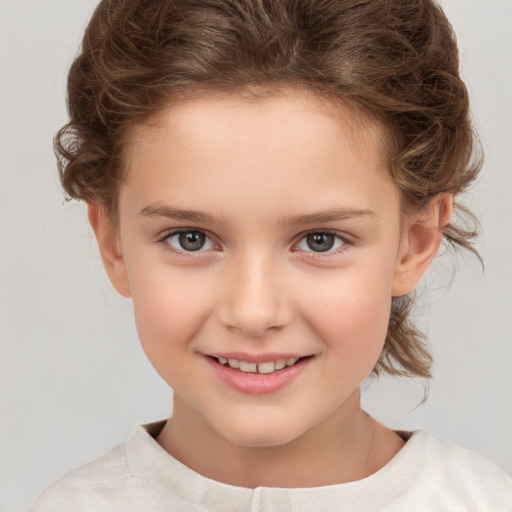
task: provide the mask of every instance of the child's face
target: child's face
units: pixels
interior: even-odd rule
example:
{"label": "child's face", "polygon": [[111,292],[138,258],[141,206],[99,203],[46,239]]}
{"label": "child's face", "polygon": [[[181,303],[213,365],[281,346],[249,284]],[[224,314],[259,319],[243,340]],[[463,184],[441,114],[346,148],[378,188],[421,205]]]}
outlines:
{"label": "child's face", "polygon": [[[381,126],[377,122],[359,121],[348,111],[322,113],[319,104],[293,93],[252,101],[238,97],[210,97],[182,102],[169,109],[158,123],[135,131],[127,157],[129,177],[119,190],[119,240],[110,275],[119,292],[132,297],[140,339],[150,361],[175,392],[175,400],[212,431],[231,442],[247,446],[273,446],[289,442],[334,417],[342,417],[358,406],[358,388],[378,360],[386,336],[392,295],[406,292],[399,270],[408,244],[403,233],[399,191],[385,173]],[[221,364],[226,358],[245,362],[241,365],[254,371],[257,362],[266,374],[245,372]],[[289,358],[300,358],[295,365],[275,371]]]}

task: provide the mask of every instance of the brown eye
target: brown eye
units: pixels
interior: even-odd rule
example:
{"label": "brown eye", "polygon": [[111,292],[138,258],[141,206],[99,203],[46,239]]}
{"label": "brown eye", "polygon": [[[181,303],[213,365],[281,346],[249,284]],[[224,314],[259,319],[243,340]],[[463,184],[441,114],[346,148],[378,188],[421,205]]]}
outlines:
{"label": "brown eye", "polygon": [[329,250],[334,246],[336,239],[335,235],[328,233],[313,233],[306,236],[306,241],[308,248],[315,252],[325,252]]}
{"label": "brown eye", "polygon": [[295,250],[297,250],[312,253],[329,253],[334,255],[341,249],[345,248],[345,246],[350,245],[350,241],[346,239],[340,234],[333,232],[327,232],[317,231],[315,232],[311,232],[302,237],[302,238],[296,246]]}
{"label": "brown eye", "polygon": [[180,233],[179,237],[179,241],[180,245],[184,250],[191,251],[196,251],[200,249],[204,246],[206,239],[205,235],[203,233],[195,231],[190,232]]}
{"label": "brown eye", "polygon": [[165,241],[175,250],[181,252],[196,252],[202,249],[213,249],[214,244],[204,232],[196,230],[186,230],[182,231],[177,231],[166,237]]}

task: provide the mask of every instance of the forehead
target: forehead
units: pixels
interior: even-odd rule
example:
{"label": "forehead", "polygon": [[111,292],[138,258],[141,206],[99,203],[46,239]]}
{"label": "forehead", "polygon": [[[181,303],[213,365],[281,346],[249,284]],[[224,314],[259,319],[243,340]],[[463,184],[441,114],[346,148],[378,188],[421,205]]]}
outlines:
{"label": "forehead", "polygon": [[124,139],[125,170],[133,169],[137,154],[143,144],[157,144],[165,138],[173,137],[177,142],[179,138],[197,141],[206,135],[223,137],[220,127],[234,127],[238,132],[239,140],[233,142],[245,143],[263,141],[264,135],[271,136],[272,132],[288,133],[292,136],[307,135],[306,131],[315,132],[321,123],[324,128],[329,125],[333,135],[339,129],[343,138],[349,138],[352,149],[362,157],[378,158],[383,166],[387,166],[388,147],[385,127],[380,121],[355,105],[308,91],[297,89],[281,88],[272,92],[258,91],[221,92],[197,95],[192,95],[170,103],[148,119],[145,123],[133,126]]}
{"label": "forehead", "polygon": [[239,212],[253,210],[259,212],[254,200],[263,201],[276,216],[286,210],[297,209],[307,195],[310,209],[334,208],[340,200],[344,206],[365,209],[382,199],[382,184],[388,182],[385,131],[380,122],[353,109],[309,94],[287,91],[276,95],[261,97],[234,95],[211,95],[173,103],[144,125],[139,126],[131,132],[124,158],[127,172],[123,188],[132,187],[130,199],[142,208],[149,203],[169,202],[192,208],[202,205],[210,209],[226,209],[226,204],[220,205],[223,199],[229,198],[229,205],[239,206]]}

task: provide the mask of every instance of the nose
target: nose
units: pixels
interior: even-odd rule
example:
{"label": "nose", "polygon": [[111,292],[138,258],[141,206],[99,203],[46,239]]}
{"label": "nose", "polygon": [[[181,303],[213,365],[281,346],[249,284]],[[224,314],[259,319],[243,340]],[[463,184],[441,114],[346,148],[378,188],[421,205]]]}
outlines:
{"label": "nose", "polygon": [[242,257],[231,266],[224,291],[225,293],[219,313],[220,319],[226,328],[252,338],[260,337],[271,330],[277,330],[285,326],[291,321],[293,313],[292,301],[287,295],[282,273],[278,265],[268,257],[260,256]]}

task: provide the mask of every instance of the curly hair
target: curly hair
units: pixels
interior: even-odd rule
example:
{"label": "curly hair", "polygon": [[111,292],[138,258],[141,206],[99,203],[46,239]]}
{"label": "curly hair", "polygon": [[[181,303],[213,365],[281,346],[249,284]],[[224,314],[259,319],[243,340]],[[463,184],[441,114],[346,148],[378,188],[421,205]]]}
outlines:
{"label": "curly hair", "polygon": [[[116,217],[118,185],[123,181],[123,146],[129,130],[154,116],[173,100],[214,91],[240,92],[260,88],[271,93],[282,87],[296,88],[352,106],[380,120],[386,128],[390,155],[388,172],[401,191],[406,208],[423,209],[436,194],[452,193],[456,199],[475,180],[482,163],[470,117],[468,92],[459,75],[458,49],[452,27],[434,0],[226,0],[102,0],[86,29],[81,49],[68,75],[68,106],[70,121],[56,135],[55,144],[62,184],[69,197],[99,203],[112,218]],[[429,377],[432,360],[425,339],[410,319],[411,296],[393,297],[386,341],[374,372]],[[456,219],[442,228],[445,243],[476,252],[471,242],[476,233],[473,215],[455,201]]]}

